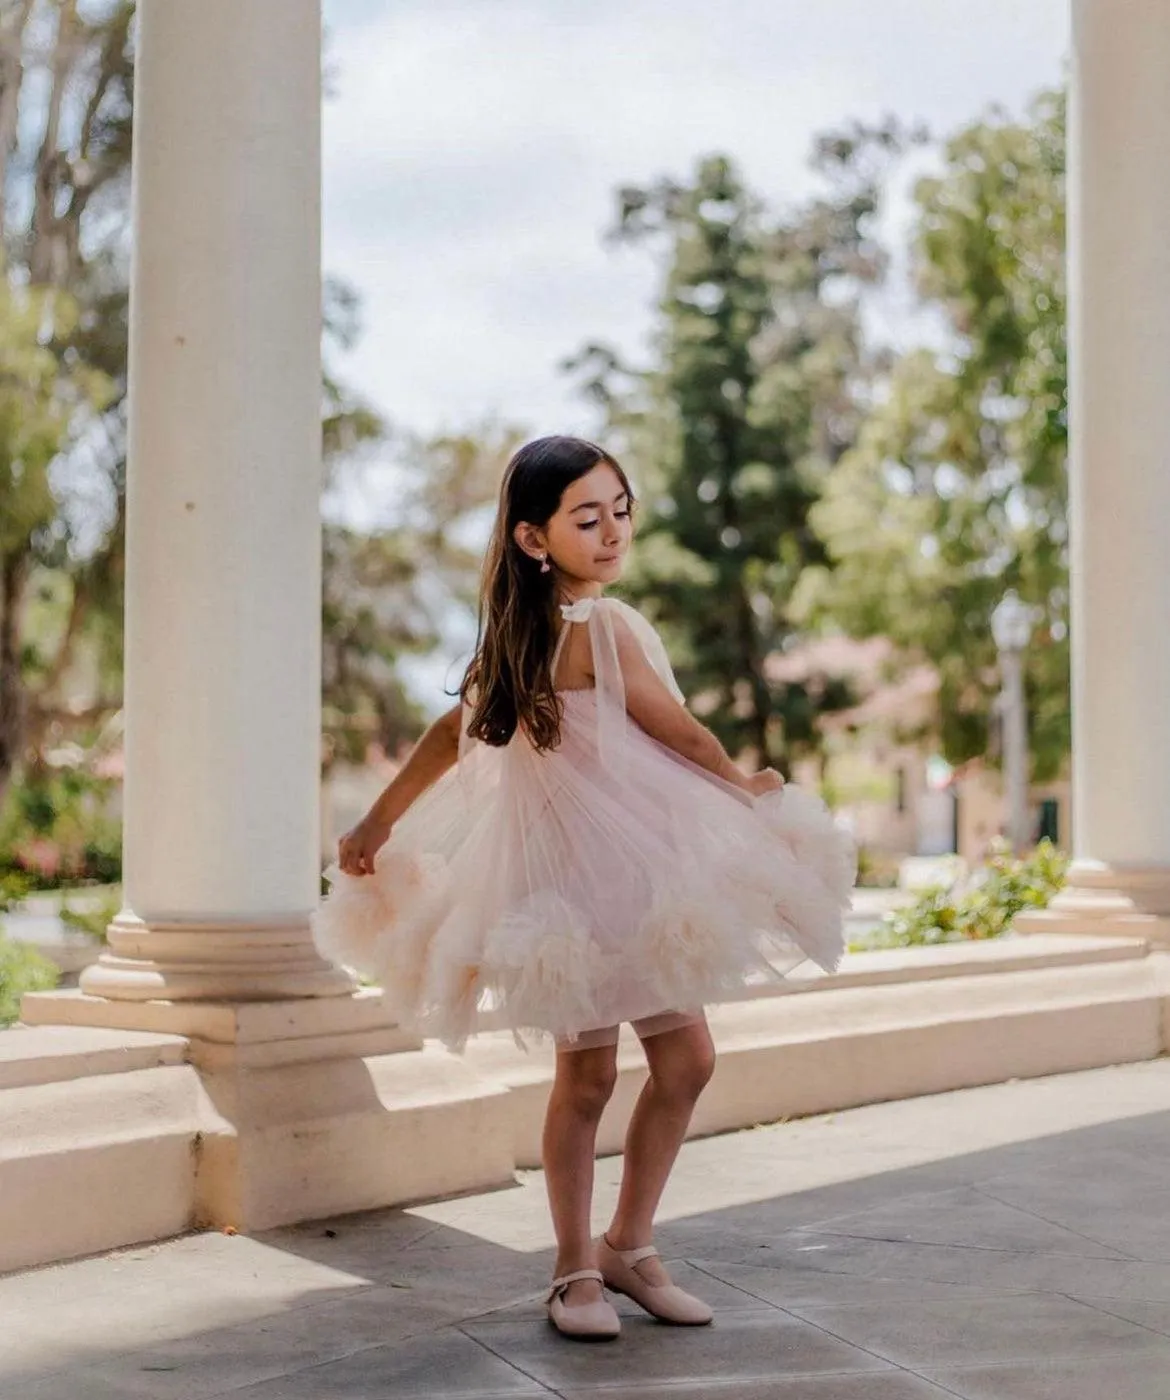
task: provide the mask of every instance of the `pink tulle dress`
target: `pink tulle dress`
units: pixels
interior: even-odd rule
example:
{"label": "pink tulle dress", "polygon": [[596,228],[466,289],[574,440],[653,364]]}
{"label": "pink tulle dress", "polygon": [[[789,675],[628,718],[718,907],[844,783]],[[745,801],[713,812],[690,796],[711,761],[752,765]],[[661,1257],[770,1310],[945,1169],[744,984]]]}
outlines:
{"label": "pink tulle dress", "polygon": [[374,874],[351,877],[333,863],[325,872],[331,889],[313,916],[314,937],[323,954],[378,981],[399,1023],[459,1050],[475,1031],[497,1027],[570,1046],[591,1044],[625,1020],[653,1033],[695,1015],[706,1004],[736,998],[750,982],[781,978],[806,957],[832,971],[842,952],[842,920],[856,872],[853,844],[817,797],[791,786],[757,799],[656,742],[627,715],[618,636],[626,628],[680,704],[684,702],[657,631],[639,612],[614,598],[589,598],[561,607],[565,620],[553,659],[553,676],[571,625],[588,627],[596,686],[558,692],[563,708],[560,745],[539,754],[521,730],[502,748],[469,739],[465,706],[458,763],[408,808],[375,858]]}

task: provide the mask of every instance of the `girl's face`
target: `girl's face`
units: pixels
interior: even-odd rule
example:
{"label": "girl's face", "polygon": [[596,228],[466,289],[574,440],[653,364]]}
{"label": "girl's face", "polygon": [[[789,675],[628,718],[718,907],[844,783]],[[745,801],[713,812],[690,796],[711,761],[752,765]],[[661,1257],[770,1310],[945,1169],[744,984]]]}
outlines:
{"label": "girl's face", "polygon": [[631,504],[619,477],[608,463],[600,463],[565,489],[558,510],[541,530],[523,523],[517,526],[516,537],[522,548],[536,559],[547,552],[549,563],[565,583],[606,586],[620,577],[632,535]]}

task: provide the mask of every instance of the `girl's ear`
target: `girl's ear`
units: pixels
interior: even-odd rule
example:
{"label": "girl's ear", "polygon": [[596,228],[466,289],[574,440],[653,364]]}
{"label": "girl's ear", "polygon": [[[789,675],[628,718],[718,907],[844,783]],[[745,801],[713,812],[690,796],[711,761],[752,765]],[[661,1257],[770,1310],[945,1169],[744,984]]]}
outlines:
{"label": "girl's ear", "polygon": [[542,532],[536,527],[526,522],[519,522],[516,526],[514,532],[514,538],[519,547],[531,557],[537,559],[541,558],[547,551]]}

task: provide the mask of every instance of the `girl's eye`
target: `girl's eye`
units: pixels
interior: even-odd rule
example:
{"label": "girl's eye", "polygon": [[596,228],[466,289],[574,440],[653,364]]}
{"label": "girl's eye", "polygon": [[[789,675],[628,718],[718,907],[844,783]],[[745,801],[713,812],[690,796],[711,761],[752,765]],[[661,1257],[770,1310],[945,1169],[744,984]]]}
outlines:
{"label": "girl's eye", "polygon": [[[577,528],[580,530],[586,530],[594,528],[600,523],[598,519],[579,524]],[[614,512],[615,516],[619,518],[629,518],[631,512],[628,510]]]}

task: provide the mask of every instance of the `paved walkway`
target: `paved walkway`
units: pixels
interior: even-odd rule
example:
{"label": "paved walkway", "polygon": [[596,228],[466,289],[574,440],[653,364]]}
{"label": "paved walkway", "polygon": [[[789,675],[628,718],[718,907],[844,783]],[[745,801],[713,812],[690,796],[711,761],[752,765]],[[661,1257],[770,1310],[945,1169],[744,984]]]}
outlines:
{"label": "paved walkway", "polygon": [[[549,1330],[537,1298],[551,1261],[542,1180],[530,1173],[514,1188],[406,1211],[387,1211],[251,1237],[206,1234],[0,1279],[0,1396],[23,1400],[197,1400],[218,1395],[240,1400],[478,1400],[557,1396],[570,1400],[863,1400],[1170,1400],[1170,1060],[876,1106],[687,1144],[672,1184],[658,1240],[680,1279],[719,1309],[711,1329],[679,1330],[659,1326],[630,1308],[621,1340],[593,1347],[564,1342]],[[613,1196],[619,1163],[599,1163],[599,1219]]]}

